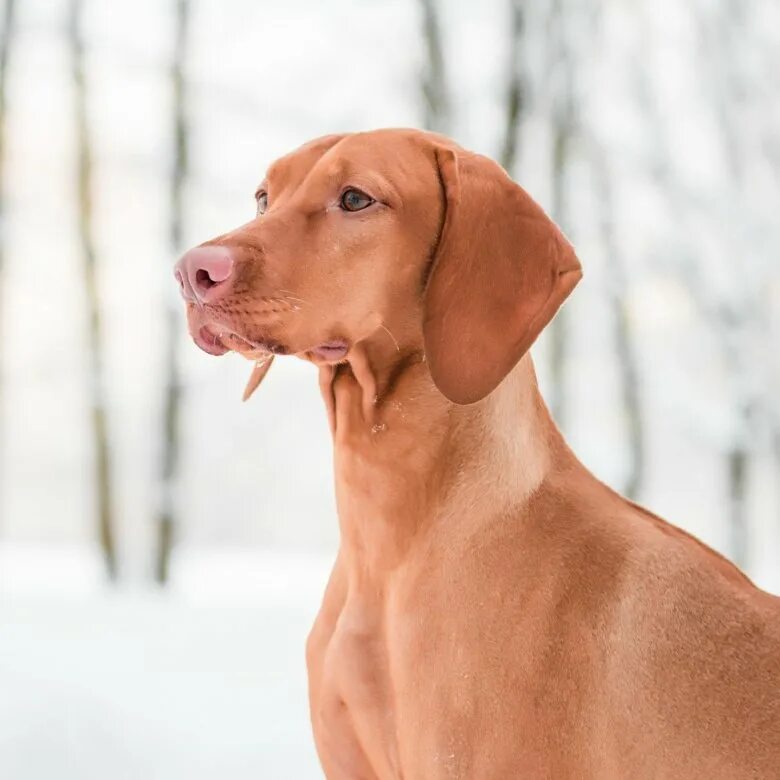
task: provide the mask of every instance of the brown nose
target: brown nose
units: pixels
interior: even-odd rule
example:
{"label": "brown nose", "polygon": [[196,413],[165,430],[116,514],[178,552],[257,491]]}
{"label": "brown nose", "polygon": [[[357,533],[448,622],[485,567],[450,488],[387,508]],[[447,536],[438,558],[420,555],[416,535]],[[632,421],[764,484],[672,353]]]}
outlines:
{"label": "brown nose", "polygon": [[189,301],[197,303],[212,303],[225,295],[231,287],[230,282],[234,267],[234,262],[230,249],[222,246],[200,246],[192,249],[185,253],[176,264],[174,273],[179,284],[182,296]]}

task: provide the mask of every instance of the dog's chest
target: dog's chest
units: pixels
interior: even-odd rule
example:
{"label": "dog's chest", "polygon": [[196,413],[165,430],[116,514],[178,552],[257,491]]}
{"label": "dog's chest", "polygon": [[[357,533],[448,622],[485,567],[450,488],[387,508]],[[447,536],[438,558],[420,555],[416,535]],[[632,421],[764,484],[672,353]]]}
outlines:
{"label": "dog's chest", "polygon": [[314,730],[321,750],[345,777],[393,778],[401,776],[398,763],[397,737],[387,645],[382,617],[383,611],[375,596],[359,593],[348,595],[330,631],[320,625],[321,640],[313,652],[319,656],[313,662],[319,669],[318,680],[311,679]]}

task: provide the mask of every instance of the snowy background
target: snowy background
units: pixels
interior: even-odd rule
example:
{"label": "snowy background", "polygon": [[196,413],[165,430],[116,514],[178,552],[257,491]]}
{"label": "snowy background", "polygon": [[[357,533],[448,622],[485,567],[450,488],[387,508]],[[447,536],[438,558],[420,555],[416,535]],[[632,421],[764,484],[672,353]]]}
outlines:
{"label": "snowy background", "polygon": [[[189,343],[181,316],[176,343],[180,373],[179,464],[169,485],[176,526],[167,582],[153,580],[162,484],[167,311],[179,303],[170,268],[179,251],[251,218],[254,188],[272,159],[318,134],[387,126],[431,126],[446,130],[464,145],[506,161],[512,173],[554,215],[578,248],[586,274],[556,327],[566,328],[563,355],[548,333],[533,350],[545,391],[574,449],[595,474],[742,563],[760,585],[780,593],[780,261],[780,9],[772,0],[664,1],[575,0],[451,2],[424,0],[227,0],[85,0],[80,11],[93,224],[105,373],[91,376],[78,192],[78,139],[69,0],[14,0],[2,44],[0,278],[0,775],[17,780],[104,778],[259,778],[281,780],[320,777],[309,731],[303,649],[337,543],[328,434],[312,367],[281,358],[250,404],[239,403],[249,366],[239,357],[209,358]],[[97,529],[90,389],[97,380],[104,392],[108,421],[116,580],[108,581]],[[181,241],[171,241],[176,109],[173,71],[178,55],[184,86],[183,116],[188,156],[182,166]],[[174,48],[182,6],[188,11],[183,49]],[[516,125],[510,118],[514,86],[520,98]]]}

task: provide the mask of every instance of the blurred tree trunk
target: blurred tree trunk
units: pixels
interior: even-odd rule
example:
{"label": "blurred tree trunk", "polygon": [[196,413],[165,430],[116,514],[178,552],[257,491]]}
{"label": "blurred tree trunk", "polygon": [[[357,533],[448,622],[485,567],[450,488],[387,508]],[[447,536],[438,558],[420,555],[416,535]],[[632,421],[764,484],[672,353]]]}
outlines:
{"label": "blurred tree trunk", "polygon": [[750,452],[748,448],[739,442],[735,442],[726,455],[728,491],[730,542],[730,549],[732,557],[735,563],[743,569],[748,563],[748,540],[749,536],[747,510],[748,478],[750,463]]}
{"label": "blurred tree trunk", "polygon": [[519,128],[524,108],[524,84],[521,59],[522,43],[525,23],[524,14],[524,0],[509,0],[510,25],[509,56],[506,103],[506,123],[499,161],[504,168],[509,174],[513,175],[518,150],[519,134]]}
{"label": "blurred tree trunk", "polygon": [[446,73],[440,15],[435,0],[420,0],[422,15],[422,27],[426,58],[422,79],[422,93],[424,105],[424,126],[428,129],[445,134],[451,132],[452,113],[450,96]]}
{"label": "blurred tree trunk", "polygon": [[[165,346],[165,394],[163,415],[162,482],[161,503],[157,520],[157,545],[154,568],[156,582],[163,584],[168,580],[170,559],[176,524],[174,501],[174,490],[180,461],[180,428],[181,384],[178,349],[181,320],[181,306],[170,304],[166,313]],[[171,72],[173,99],[173,162],[170,184],[170,224],[169,239],[172,256],[181,253],[183,240],[183,194],[188,165],[188,140],[184,67],[190,12],[190,0],[176,0],[175,42]]]}
{"label": "blurred tree trunk", "polygon": [[108,436],[104,370],[102,353],[104,337],[97,274],[92,202],[92,170],[93,158],[88,124],[82,27],[83,0],[69,0],[69,31],[74,89],[77,155],[77,193],[78,224],[83,262],[83,279],[85,288],[88,324],[88,386],[95,465],[95,480],[99,543],[103,554],[106,571],[111,581],[118,577],[112,506],[111,459]]}
{"label": "blurred tree trunk", "polygon": [[4,477],[2,471],[5,440],[3,424],[4,414],[3,392],[4,388],[4,332],[3,305],[4,293],[6,235],[5,188],[5,141],[6,135],[7,79],[10,52],[14,33],[15,9],[15,0],[6,0],[3,13],[3,26],[0,39],[0,510],[2,506],[3,486]]}
{"label": "blurred tree trunk", "polygon": [[[628,307],[629,285],[629,268],[615,236],[615,181],[606,149],[596,134],[591,131],[588,135],[591,168],[601,240],[606,268],[607,299],[611,311],[619,381],[619,387],[629,459],[627,473],[620,491],[632,499],[638,499],[643,483],[645,462],[644,441],[644,420],[641,402],[639,360],[632,331]],[[598,3],[589,11],[589,38],[596,47],[607,46],[601,36],[606,27],[605,20],[606,8]]]}
{"label": "blurred tree trunk", "polygon": [[608,299],[612,314],[623,410],[625,415],[629,454],[629,469],[622,490],[629,498],[636,499],[641,488],[644,471],[644,429],[639,388],[639,368],[627,309],[628,287],[626,268],[615,238],[614,225],[614,197],[612,177],[604,148],[594,139],[592,143],[592,157],[594,181],[599,211],[601,242],[604,250],[608,281],[607,285]]}
{"label": "blurred tree trunk", "polygon": [[[578,119],[574,84],[575,55],[571,44],[567,20],[570,9],[565,7],[565,0],[552,0],[548,21],[548,46],[550,54],[550,88],[554,97],[551,110],[552,159],[551,164],[552,189],[551,200],[551,216],[564,232],[570,235],[572,218],[569,200],[569,172],[573,148],[578,130]],[[556,315],[549,327],[551,392],[549,396],[551,412],[558,425],[565,430],[567,421],[568,403],[566,388],[566,348],[568,336],[568,318],[565,306]]]}
{"label": "blurred tree trunk", "polygon": [[[754,413],[759,402],[752,388],[745,388],[744,377],[759,369],[749,364],[742,350],[738,347],[730,362],[733,392],[733,401],[738,421],[738,429],[728,459],[731,542],[731,549],[734,560],[742,569],[749,566],[750,529],[748,504],[749,477],[754,451],[750,441],[754,432]],[[724,50],[723,63],[733,76],[722,90],[717,88],[722,78],[713,78],[713,87],[720,96],[717,108],[722,136],[723,152],[729,168],[736,193],[742,193],[742,203],[747,197],[745,182],[746,161],[741,130],[734,118],[735,113],[741,113],[749,95],[737,66],[737,58],[750,49],[752,43],[745,34],[747,9],[740,3],[729,0],[720,11],[719,33]],[[752,338],[756,331],[750,323],[761,316],[759,288],[750,289],[749,284],[747,290],[743,289],[735,307],[738,322],[736,326],[737,338]],[[723,339],[731,339],[728,333]]]}
{"label": "blurred tree trunk", "polygon": [[747,20],[751,7],[736,0],[727,0],[715,5],[700,0],[691,4],[692,20],[697,30],[699,83],[709,98],[721,144],[721,152],[728,180],[729,202],[728,220],[723,220],[720,211],[704,214],[710,221],[709,229],[718,234],[721,244],[731,256],[740,258],[741,262],[735,265],[731,287],[726,291],[714,289],[708,282],[709,272],[697,261],[700,250],[696,235],[702,224],[691,219],[696,208],[713,208],[709,199],[699,194],[695,205],[673,170],[665,122],[646,73],[647,28],[654,7],[644,9],[639,21],[641,33],[633,67],[636,89],[651,135],[656,141],[651,162],[651,170],[669,203],[671,216],[682,226],[689,225],[680,252],[682,275],[688,289],[718,343],[728,377],[734,419],[731,440],[724,453],[730,554],[740,567],[748,565],[749,527],[747,504],[755,420],[762,403],[753,380],[762,367],[751,362],[751,343],[764,335],[762,324],[767,318],[761,308],[761,291],[766,279],[753,264],[752,247],[745,251],[744,238],[734,227],[745,228],[747,223],[744,205],[751,187],[746,178],[750,138],[739,124],[749,99],[757,99],[749,92],[753,86],[743,76],[743,62],[739,53],[754,49],[753,42],[747,32]]}
{"label": "blurred tree trunk", "polygon": [[723,0],[717,5],[694,3],[694,11],[698,27],[704,88],[708,91],[720,137],[722,155],[729,178],[729,188],[733,195],[732,225],[717,224],[724,246],[730,246],[733,257],[747,254],[747,264],[741,264],[734,278],[729,297],[713,305],[707,301],[720,340],[730,381],[735,424],[731,442],[725,456],[728,489],[731,554],[735,562],[742,568],[748,565],[749,531],[747,503],[749,474],[752,458],[753,417],[759,402],[752,382],[747,381],[760,367],[749,363],[749,341],[761,335],[760,317],[761,284],[750,265],[751,246],[745,254],[744,244],[749,218],[744,204],[748,198],[745,173],[748,167],[749,148],[745,146],[745,126],[739,122],[749,108],[750,88],[744,76],[741,54],[751,49],[753,43],[747,33],[749,6],[739,0]]}

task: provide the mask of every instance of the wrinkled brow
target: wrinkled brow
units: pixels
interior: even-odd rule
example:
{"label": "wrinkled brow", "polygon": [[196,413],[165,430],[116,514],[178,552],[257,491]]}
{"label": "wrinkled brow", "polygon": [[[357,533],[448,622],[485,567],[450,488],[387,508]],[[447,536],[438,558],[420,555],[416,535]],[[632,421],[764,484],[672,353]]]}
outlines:
{"label": "wrinkled brow", "polygon": [[283,166],[275,162],[269,169],[262,188],[267,190],[273,201],[291,196],[305,188],[309,192],[317,197],[337,184],[345,180],[345,176],[349,169],[348,163],[343,160],[322,161],[315,159],[307,165],[288,165],[285,159]]}
{"label": "wrinkled brow", "polygon": [[[335,144],[331,144],[324,148],[322,144],[304,146],[296,151],[273,162],[266,173],[265,181],[269,189],[273,189],[275,194],[298,188],[317,165],[328,153]],[[333,163],[344,163],[336,158]],[[337,170],[334,174],[339,175]]]}

